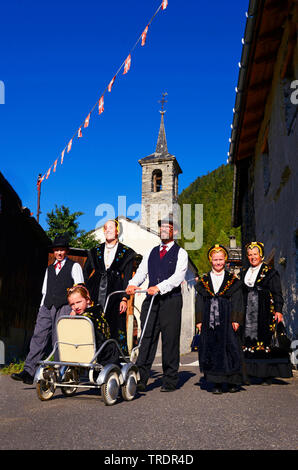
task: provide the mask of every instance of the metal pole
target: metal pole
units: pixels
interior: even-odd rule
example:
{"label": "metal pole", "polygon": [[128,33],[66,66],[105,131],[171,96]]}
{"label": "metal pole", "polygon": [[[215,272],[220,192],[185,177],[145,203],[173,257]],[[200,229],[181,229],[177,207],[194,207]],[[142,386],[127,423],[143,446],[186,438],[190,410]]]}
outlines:
{"label": "metal pole", "polygon": [[36,219],[39,224],[39,216],[41,212],[40,211],[40,203],[41,185],[41,178],[42,176],[43,175],[39,174],[37,182],[37,214]]}

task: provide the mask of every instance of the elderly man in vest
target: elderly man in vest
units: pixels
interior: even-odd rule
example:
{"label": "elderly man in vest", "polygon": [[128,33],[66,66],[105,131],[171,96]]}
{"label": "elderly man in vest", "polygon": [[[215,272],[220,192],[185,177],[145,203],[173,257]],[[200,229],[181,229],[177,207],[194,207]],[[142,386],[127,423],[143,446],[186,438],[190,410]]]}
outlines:
{"label": "elderly man in vest", "polygon": [[137,389],[144,392],[150,375],[150,370],[155,357],[159,336],[161,332],[162,348],[162,359],[163,375],[161,391],[166,392],[174,391],[178,384],[178,374],[180,354],[180,339],[182,303],[181,284],[185,277],[188,265],[188,253],[173,241],[177,231],[171,214],[168,218],[159,221],[161,244],[153,249],[148,255],[144,257],[135,275],[129,282],[126,290],[127,294],[135,294],[148,275],[149,281],[149,286],[147,290],[147,296],[142,304],[141,317],[141,327],[143,328],[148,311],[152,294],[157,294],[154,300],[139,352],[137,363],[140,373],[140,382]]}
{"label": "elderly man in vest", "polygon": [[23,371],[20,373],[15,373],[10,376],[15,380],[22,381],[27,384],[32,384],[37,367],[39,362],[45,354],[49,340],[52,338],[52,346],[54,347],[57,339],[56,334],[56,323],[59,317],[63,315],[69,315],[71,309],[68,304],[67,297],[67,289],[78,283],[83,283],[84,279],[82,269],[79,264],[74,262],[67,257],[69,247],[67,237],[63,236],[57,236],[52,245],[55,261],[46,269],[42,290],[42,298],[40,307],[36,321],[34,332],[30,344],[30,349],[26,359]]}

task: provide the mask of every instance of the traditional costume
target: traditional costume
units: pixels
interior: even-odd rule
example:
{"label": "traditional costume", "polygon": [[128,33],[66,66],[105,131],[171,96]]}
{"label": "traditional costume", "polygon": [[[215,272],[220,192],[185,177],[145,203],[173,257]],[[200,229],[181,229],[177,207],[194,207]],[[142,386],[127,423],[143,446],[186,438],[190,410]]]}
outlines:
{"label": "traditional costume", "polygon": [[[102,243],[97,247],[90,250],[88,254],[88,258],[85,264],[84,269],[85,284],[89,291],[91,299],[95,304],[99,304],[104,309],[107,297],[111,292],[125,290],[133,272],[134,261],[136,254],[132,249],[119,242],[114,245],[110,246],[106,243]],[[119,311],[119,307],[122,297],[129,298],[124,294],[116,294],[110,297],[105,314],[111,333],[111,337],[119,341],[124,353],[127,353],[126,330],[126,313],[120,315]]]}
{"label": "traditional costume", "polygon": [[[102,310],[101,306],[92,306],[88,307],[82,315],[88,318],[92,321],[94,328],[96,344],[96,351],[100,348],[105,341],[111,338],[110,329],[108,323]],[[103,366],[110,363],[119,364],[119,352],[117,346],[113,343],[109,343],[103,348],[102,352],[98,355],[97,361],[103,365]]]}
{"label": "traditional costume", "polygon": [[[129,281],[129,285],[141,286],[148,276],[149,282],[148,287],[158,286],[159,291],[154,300],[139,352],[137,363],[140,373],[140,383],[138,389],[145,390],[156,352],[160,333],[162,342],[162,362],[163,374],[161,391],[174,391],[178,384],[178,374],[180,354],[180,340],[182,303],[181,284],[185,278],[188,265],[188,253],[173,241],[162,243],[151,250],[149,254],[144,257],[134,277]],[[151,295],[147,295],[142,305],[141,314],[141,327],[143,331],[152,297]],[[164,221],[173,225],[173,218]],[[161,225],[164,220],[159,220],[157,224]]]}
{"label": "traditional costume", "polygon": [[[245,315],[243,346],[246,375],[266,379],[270,379],[274,377],[288,378],[292,376],[292,368],[289,357],[289,351],[274,347],[272,341],[273,334],[276,327],[276,323],[274,318],[275,312],[282,313],[283,303],[283,299],[279,274],[275,269],[263,262],[257,266],[246,269],[241,273],[241,279],[243,287],[245,308]],[[254,242],[247,245],[247,249],[258,247],[260,254],[263,260],[263,245],[259,242]]]}
{"label": "traditional costume", "polygon": [[[242,326],[243,320],[243,299],[240,281],[234,275],[223,269],[221,273],[211,271],[200,278],[196,286],[197,295],[196,298],[196,324],[202,323],[199,352],[199,363],[200,369],[204,374],[207,382],[211,382],[218,386],[223,383],[227,383],[235,386],[242,384],[242,357],[239,332],[235,332],[232,326],[232,321]],[[208,255],[210,261],[213,251],[223,251],[227,255],[225,248],[220,245],[216,245],[209,250]]]}
{"label": "traditional costume", "polygon": [[[11,377],[16,380],[22,380],[29,384],[32,383],[33,378],[39,362],[46,353],[49,341],[51,340],[53,349],[57,340],[56,329],[56,323],[60,316],[69,315],[71,310],[68,304],[67,297],[67,289],[76,284],[83,283],[84,281],[82,268],[79,263],[75,263],[66,256],[62,261],[56,261],[46,269],[42,290],[42,300],[37,317],[34,332],[30,344],[30,349],[25,361],[24,369],[20,374],[14,373]],[[62,247],[68,249],[68,238],[63,236],[57,236],[52,245],[52,249]],[[58,356],[54,358],[58,360]]]}

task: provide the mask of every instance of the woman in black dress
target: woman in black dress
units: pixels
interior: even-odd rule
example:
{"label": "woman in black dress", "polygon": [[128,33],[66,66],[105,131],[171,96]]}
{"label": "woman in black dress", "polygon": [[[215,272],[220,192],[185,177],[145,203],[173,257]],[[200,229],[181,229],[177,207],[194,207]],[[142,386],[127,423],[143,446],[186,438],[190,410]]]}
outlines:
{"label": "woman in black dress", "polygon": [[240,281],[232,274],[225,270],[225,265],[228,255],[226,249],[220,245],[215,245],[208,250],[208,258],[213,270],[201,277],[196,286],[196,325],[200,332],[199,360],[200,370],[204,373],[206,381],[214,384],[213,393],[222,393],[222,383],[227,383],[230,392],[238,391],[242,380],[242,357],[239,336],[239,328],[243,321],[243,297]]}
{"label": "woman in black dress", "polygon": [[247,255],[250,265],[251,266],[241,273],[241,278],[243,286],[245,309],[245,318],[243,348],[245,361],[246,381],[250,382],[249,377],[256,377],[261,379],[263,385],[271,385],[273,377],[288,378],[292,376],[292,369],[288,352],[271,346],[272,338],[277,323],[283,321],[282,309],[284,305],[279,274],[275,269],[263,262],[264,258],[264,245],[260,242],[252,242],[246,245]]}

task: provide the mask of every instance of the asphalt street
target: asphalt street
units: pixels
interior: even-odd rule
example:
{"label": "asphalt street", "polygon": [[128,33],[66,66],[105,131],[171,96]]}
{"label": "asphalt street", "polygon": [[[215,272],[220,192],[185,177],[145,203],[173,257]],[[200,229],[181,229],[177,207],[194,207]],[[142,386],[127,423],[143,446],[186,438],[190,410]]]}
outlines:
{"label": "asphalt street", "polygon": [[232,394],[228,392],[218,395],[211,394],[209,385],[205,383],[199,371],[196,352],[181,357],[179,389],[170,393],[160,393],[161,377],[160,358],[156,360],[146,392],[137,394],[133,401],[127,403],[121,399],[113,406],[105,406],[98,391],[85,389],[81,389],[72,397],[65,397],[58,388],[51,400],[43,402],[38,399],[35,387],[14,381],[8,376],[0,375],[0,450],[117,450],[174,451],[219,450],[298,450],[297,432],[298,412],[298,374],[295,370],[291,379],[276,379],[271,386],[263,386],[256,383],[242,387],[241,391]]}

